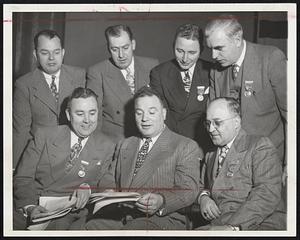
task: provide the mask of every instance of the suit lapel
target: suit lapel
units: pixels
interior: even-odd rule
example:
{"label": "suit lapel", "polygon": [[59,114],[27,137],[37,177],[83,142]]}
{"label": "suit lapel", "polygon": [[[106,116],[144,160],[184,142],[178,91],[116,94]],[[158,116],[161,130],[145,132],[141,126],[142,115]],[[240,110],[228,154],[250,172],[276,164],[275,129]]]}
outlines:
{"label": "suit lapel", "polygon": [[139,188],[147,186],[149,184],[147,184],[151,179],[154,173],[164,161],[166,161],[170,155],[170,149],[168,144],[170,137],[170,131],[166,126],[165,129],[161,135],[159,137],[148,154],[147,155],[144,163],[137,173],[137,174],[133,179],[131,185],[131,186],[135,188]]}
{"label": "suit lapel", "polygon": [[141,63],[139,58],[137,57],[134,58],[134,63],[135,87],[135,92],[143,86],[147,85],[149,83],[145,80],[149,79],[149,76],[146,76],[145,73],[147,72],[146,70]]}
{"label": "suit lapel", "polygon": [[257,56],[254,52],[253,45],[252,47],[251,43],[247,42],[246,45],[246,49],[245,58],[242,65],[243,73],[242,71],[241,92],[241,104],[242,116],[245,115],[247,108],[248,104],[253,96],[246,97],[245,94],[245,81],[253,81],[252,87],[255,92],[259,92],[262,88],[262,82],[260,81],[261,77],[261,69],[263,66],[261,65],[259,60]]}
{"label": "suit lapel", "polygon": [[207,174],[209,186],[210,190],[211,189],[213,184],[215,180],[216,173],[216,169],[217,163],[216,165],[217,159],[217,150],[213,152],[212,152],[209,157],[207,164]]}
{"label": "suit lapel", "polygon": [[110,59],[107,67],[106,78],[104,78],[111,90],[114,94],[120,101],[122,104],[123,105],[125,101],[126,103],[132,96],[129,87],[126,82],[123,75],[119,68],[118,68],[112,64],[111,60]]}
{"label": "suit lapel", "polygon": [[121,180],[122,188],[129,188],[133,177],[133,174],[136,160],[139,149],[139,143],[140,139],[136,137],[133,137],[128,140],[127,144],[120,152],[121,155],[119,159],[121,159]]}
{"label": "suit lapel", "polygon": [[64,100],[64,98],[70,94],[70,90],[71,90],[75,87],[72,84],[72,78],[71,80],[68,74],[67,74],[65,69],[64,66],[62,66],[61,71],[59,78],[60,78],[59,83],[59,106],[61,106],[61,105]]}
{"label": "suit lapel", "polygon": [[38,69],[36,69],[33,77],[34,82],[33,86],[34,94],[37,98],[47,106],[57,115],[58,115],[57,108],[57,104],[53,96],[50,91],[49,86],[48,86],[44,76],[40,70]]}
{"label": "suit lapel", "polygon": [[54,140],[50,145],[49,153],[51,153],[51,155],[49,156],[52,174],[52,176],[55,180],[62,176],[62,172],[63,172],[65,168],[65,164],[69,157],[70,153],[70,131],[69,129],[66,125],[58,134],[56,138]]}

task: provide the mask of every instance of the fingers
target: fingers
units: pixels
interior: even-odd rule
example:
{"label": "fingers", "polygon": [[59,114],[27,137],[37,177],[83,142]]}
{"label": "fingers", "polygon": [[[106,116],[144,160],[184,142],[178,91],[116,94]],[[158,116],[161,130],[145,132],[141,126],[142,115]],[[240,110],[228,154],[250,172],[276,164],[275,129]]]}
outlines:
{"label": "fingers", "polygon": [[201,203],[201,213],[202,215],[205,219],[210,221],[214,219],[219,217],[221,213],[219,209],[213,200],[208,197],[206,197]]}
{"label": "fingers", "polygon": [[136,207],[141,211],[145,213],[153,214],[154,213],[158,210],[161,205],[163,201],[162,196],[161,196],[158,194],[150,193],[148,193],[144,195],[136,202]]}

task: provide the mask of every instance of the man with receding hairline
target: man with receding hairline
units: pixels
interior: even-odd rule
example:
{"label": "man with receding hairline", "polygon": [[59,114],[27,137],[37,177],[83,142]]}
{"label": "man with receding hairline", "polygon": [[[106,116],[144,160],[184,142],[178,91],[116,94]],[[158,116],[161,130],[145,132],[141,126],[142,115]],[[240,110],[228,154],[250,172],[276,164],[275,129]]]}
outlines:
{"label": "man with receding hairline", "polygon": [[283,209],[283,202],[281,194],[281,181],[282,169],[277,150],[272,143],[269,138],[261,136],[248,134],[241,126],[242,122],[240,114],[240,105],[234,98],[218,98],[211,101],[208,106],[205,125],[213,143],[217,148],[213,151],[208,152],[205,157],[200,179],[200,184],[201,190],[198,196],[198,202],[200,206],[202,216],[206,221],[206,225],[197,229],[202,230],[227,230],[231,231],[248,230],[286,230],[286,214]]}
{"label": "man with receding hairline", "polygon": [[243,39],[243,29],[237,18],[231,15],[222,15],[208,23],[205,29],[205,35],[207,46],[211,49],[212,57],[216,62],[210,74],[210,100],[214,99],[218,97],[233,97],[241,103],[242,127],[250,134],[261,134],[269,138],[278,150],[278,154],[284,168],[283,175],[283,185],[286,181],[286,158],[285,149],[287,114],[287,62],[286,57],[283,52],[276,47],[251,43]]}

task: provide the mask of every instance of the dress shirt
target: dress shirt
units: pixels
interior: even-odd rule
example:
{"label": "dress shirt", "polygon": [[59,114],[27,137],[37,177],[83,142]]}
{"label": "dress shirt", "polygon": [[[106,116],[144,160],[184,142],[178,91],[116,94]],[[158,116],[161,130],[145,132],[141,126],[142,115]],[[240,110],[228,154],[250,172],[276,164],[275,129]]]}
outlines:
{"label": "dress shirt", "polygon": [[191,67],[187,70],[185,70],[180,72],[182,79],[186,78],[185,77],[185,72],[188,71],[189,73],[190,79],[192,80],[193,79],[193,75],[196,64],[196,63],[191,66],[193,67]]}
{"label": "dress shirt", "polygon": [[57,88],[57,92],[59,92],[59,84],[60,70],[56,73],[55,74],[51,74],[51,75],[44,72],[42,72],[49,87],[49,89],[51,89],[52,77],[52,75],[55,75],[56,77],[54,82],[55,82]]}
{"label": "dress shirt", "polygon": [[124,78],[125,79],[126,79],[127,73],[126,69],[129,68],[131,74],[134,78],[135,71],[134,73],[134,57],[132,57],[132,60],[129,66],[125,69],[120,69],[122,74]]}

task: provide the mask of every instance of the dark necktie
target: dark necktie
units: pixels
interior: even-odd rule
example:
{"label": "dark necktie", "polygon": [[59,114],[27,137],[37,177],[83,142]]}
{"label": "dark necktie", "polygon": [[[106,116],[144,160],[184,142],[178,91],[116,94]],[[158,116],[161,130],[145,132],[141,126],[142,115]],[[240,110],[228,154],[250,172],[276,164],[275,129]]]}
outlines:
{"label": "dark necktie", "polygon": [[132,94],[134,94],[135,88],[135,86],[134,77],[129,68],[130,67],[126,68],[127,75],[126,76],[126,81],[129,87]]}
{"label": "dark necktie", "polygon": [[79,157],[80,152],[82,148],[82,144],[81,143],[83,139],[84,138],[78,137],[78,142],[73,145],[71,149],[70,158],[68,162],[66,164],[66,171],[68,172],[74,165],[75,160]]}
{"label": "dark necktie", "polygon": [[189,74],[189,71],[185,71],[185,75],[183,79],[184,89],[184,90],[189,94],[191,86],[192,81]]}
{"label": "dark necktie", "polygon": [[138,153],[138,155],[134,171],[134,176],[136,175],[139,169],[140,169],[144,162],[148,152],[150,143],[151,142],[151,138],[146,138],[146,140],[142,146]]}
{"label": "dark necktie", "polygon": [[50,76],[52,77],[52,81],[50,87],[52,95],[54,96],[56,101],[58,101],[59,95],[57,90],[57,86],[55,82],[55,80],[56,76],[54,75]]}
{"label": "dark necktie", "polygon": [[237,64],[233,64],[232,67],[232,76],[234,82],[236,80],[238,75],[239,67]]}
{"label": "dark necktie", "polygon": [[230,148],[226,145],[227,146],[223,146],[221,149],[220,154],[219,152],[218,162],[218,166],[216,175],[217,177],[222,167],[224,160],[226,157],[227,153],[229,149]]}

